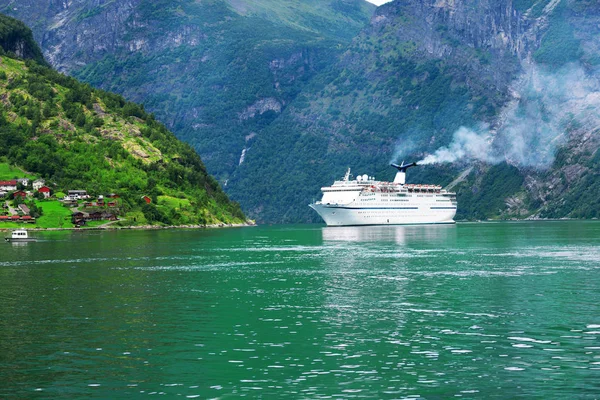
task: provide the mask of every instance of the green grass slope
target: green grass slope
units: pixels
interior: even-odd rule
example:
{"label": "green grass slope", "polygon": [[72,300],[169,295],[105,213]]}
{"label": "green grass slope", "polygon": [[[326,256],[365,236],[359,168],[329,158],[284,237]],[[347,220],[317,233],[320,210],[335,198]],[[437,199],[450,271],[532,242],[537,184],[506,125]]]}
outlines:
{"label": "green grass slope", "polygon": [[[121,211],[123,215],[139,211],[143,217],[135,222],[170,224],[210,224],[243,222],[245,218],[237,204],[230,202],[215,180],[208,175],[200,158],[190,146],[179,141],[139,105],[127,102],[120,96],[92,88],[30,60],[22,61],[5,56],[0,57],[0,160],[4,166],[0,171],[7,178],[26,175],[6,164],[15,165],[50,183],[54,191],[65,191],[69,189],[84,189],[93,195],[117,193],[121,196]],[[175,204],[158,202],[160,196],[167,196],[180,200]],[[155,200],[147,206],[141,199],[145,194]],[[38,222],[44,226],[48,225],[50,216],[46,215]]]}

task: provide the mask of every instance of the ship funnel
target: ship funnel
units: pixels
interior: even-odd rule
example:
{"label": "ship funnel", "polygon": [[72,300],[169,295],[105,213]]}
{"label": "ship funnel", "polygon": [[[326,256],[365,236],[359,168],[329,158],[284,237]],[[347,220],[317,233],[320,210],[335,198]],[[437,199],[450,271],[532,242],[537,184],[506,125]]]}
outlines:
{"label": "ship funnel", "polygon": [[393,183],[397,184],[401,184],[403,185],[405,184],[406,176],[406,170],[411,167],[417,166],[416,162],[405,164],[402,161],[401,165],[393,164],[392,162],[391,166],[397,169],[398,171],[396,174],[395,178]]}

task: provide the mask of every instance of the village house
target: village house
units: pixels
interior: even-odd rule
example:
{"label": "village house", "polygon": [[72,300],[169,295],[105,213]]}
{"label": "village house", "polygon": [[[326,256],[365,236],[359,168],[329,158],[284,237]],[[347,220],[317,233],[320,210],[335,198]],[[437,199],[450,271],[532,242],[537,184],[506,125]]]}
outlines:
{"label": "village house", "polygon": [[42,186],[36,190],[44,195],[44,198],[49,198],[51,194],[51,190],[49,187],[45,186]]}
{"label": "village house", "polygon": [[105,213],[102,214],[102,218],[103,220],[116,221],[118,219],[115,214],[105,212]]}
{"label": "village house", "polygon": [[19,183],[21,184],[25,187],[28,186],[29,182],[29,179],[27,178],[18,178],[17,181],[18,185]]}
{"label": "village house", "polygon": [[114,221],[119,220],[115,214],[107,212],[97,211],[92,212],[88,213],[77,211],[72,214],[71,217],[72,223],[79,226],[85,225],[89,221],[98,221],[103,220]]}
{"label": "village house", "polygon": [[85,224],[85,220],[87,216],[87,214],[82,212],[76,212],[72,214],[71,219],[73,224],[78,225],[83,225]]}
{"label": "village house", "polygon": [[95,221],[102,220],[102,212],[100,211],[97,211],[89,213],[88,220]]}
{"label": "village house", "polygon": [[152,200],[149,196],[144,195],[143,197],[142,195],[142,199],[147,203],[145,204],[149,204],[153,201]]}
{"label": "village house", "polygon": [[66,197],[65,197],[63,201],[63,205],[67,207],[76,207],[78,204],[77,200],[73,200]]}
{"label": "village house", "polygon": [[28,215],[30,214],[30,210],[28,206],[24,204],[19,204],[18,207],[22,212],[24,215]]}
{"label": "village house", "polygon": [[67,197],[69,197],[72,199],[84,199],[89,198],[89,197],[86,190],[68,190],[67,193]]}
{"label": "village house", "polygon": [[0,190],[9,191],[13,191],[17,190],[17,180],[7,180],[5,181],[0,181]]}
{"label": "village house", "polygon": [[39,191],[39,189],[45,186],[45,181],[42,179],[36,179],[32,184],[33,190],[38,191]]}
{"label": "village house", "polygon": [[8,193],[8,192],[0,190],[0,198],[5,198]]}
{"label": "village house", "polygon": [[13,193],[13,198],[20,197],[23,199],[25,199],[27,197],[27,193],[24,191],[17,191]]}

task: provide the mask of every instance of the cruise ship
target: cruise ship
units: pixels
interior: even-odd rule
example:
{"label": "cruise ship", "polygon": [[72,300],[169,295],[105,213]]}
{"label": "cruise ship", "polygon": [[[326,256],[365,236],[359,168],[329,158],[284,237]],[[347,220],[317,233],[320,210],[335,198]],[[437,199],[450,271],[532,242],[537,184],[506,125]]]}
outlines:
{"label": "cruise ship", "polygon": [[309,205],[313,209],[320,215],[328,226],[385,225],[414,224],[452,224],[457,208],[456,194],[443,189],[438,185],[405,184],[407,168],[417,166],[417,163],[403,164],[394,164],[390,165],[398,170],[393,182],[377,181],[372,177],[365,174],[353,178],[349,168],[342,180],[335,181],[333,185],[321,188],[323,195],[321,200]]}

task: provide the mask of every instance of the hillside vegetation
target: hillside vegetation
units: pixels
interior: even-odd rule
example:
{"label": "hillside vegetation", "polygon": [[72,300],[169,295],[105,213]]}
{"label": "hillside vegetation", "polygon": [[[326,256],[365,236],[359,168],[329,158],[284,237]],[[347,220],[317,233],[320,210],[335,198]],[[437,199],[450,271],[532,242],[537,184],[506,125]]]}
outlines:
{"label": "hillside vegetation", "polygon": [[33,60],[42,65],[48,65],[44,59],[41,50],[35,41],[31,30],[22,22],[13,18],[0,14],[0,48],[9,53],[15,56]]}
{"label": "hillside vegetation", "polygon": [[[136,215],[135,224],[153,223],[168,224],[210,224],[244,222],[245,218],[238,205],[230,201],[214,179],[208,175],[200,158],[190,146],[179,141],[139,105],[125,101],[121,96],[98,90],[30,60],[17,60],[5,54],[0,57],[0,163],[16,165],[51,184],[53,191],[65,191],[69,189],[83,189],[94,195],[117,193],[120,197],[122,217]],[[141,196],[148,196],[153,201],[146,205]]]}

